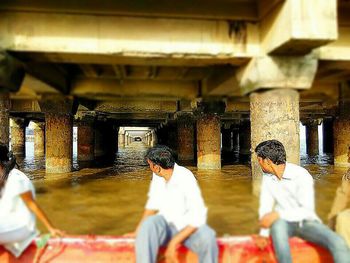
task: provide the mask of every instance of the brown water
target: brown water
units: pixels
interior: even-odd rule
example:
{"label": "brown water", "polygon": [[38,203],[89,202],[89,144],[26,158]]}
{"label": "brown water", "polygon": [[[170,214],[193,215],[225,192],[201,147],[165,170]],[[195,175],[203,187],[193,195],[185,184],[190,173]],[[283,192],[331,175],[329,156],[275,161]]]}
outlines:
{"label": "brown water", "polygon": [[[23,169],[33,180],[36,187],[38,202],[46,212],[53,223],[70,234],[121,235],[134,229],[142,213],[151,177],[151,173],[143,160],[143,156],[147,148],[141,143],[134,142],[131,146],[119,150],[114,166],[107,168],[84,169],[67,174],[46,176],[44,170],[44,159],[28,157],[21,161]],[[258,229],[256,225],[257,219],[258,199],[252,196],[250,170],[248,166],[240,165],[225,165],[221,171],[197,171],[195,167],[189,167],[197,177],[206,203],[209,209],[208,222],[217,232],[220,237],[225,234],[242,235],[256,233]],[[333,199],[336,188],[345,169],[334,169],[332,165],[327,164],[330,159],[326,156],[322,156],[315,159],[303,158],[302,163],[319,163],[304,165],[315,178],[317,211],[320,217],[325,220]],[[76,161],[75,168],[79,168]]]}

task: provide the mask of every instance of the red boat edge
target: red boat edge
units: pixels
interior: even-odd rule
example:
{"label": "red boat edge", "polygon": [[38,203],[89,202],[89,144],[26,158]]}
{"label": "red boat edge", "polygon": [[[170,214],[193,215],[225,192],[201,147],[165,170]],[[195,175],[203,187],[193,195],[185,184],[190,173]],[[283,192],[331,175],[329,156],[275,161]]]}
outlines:
{"label": "red boat edge", "polygon": [[[4,263],[63,262],[82,262],[87,263],[94,262],[113,262],[124,263],[135,262],[134,247],[134,239],[121,237],[101,236],[70,236],[59,239],[59,238],[50,239],[47,245],[41,249],[37,249],[34,241],[18,259],[14,257],[2,247],[0,245],[0,262]],[[262,250],[255,246],[252,236],[234,236],[228,237],[218,238],[219,251],[219,263],[239,263],[276,262],[271,243],[267,248]],[[322,263],[333,262],[332,258],[328,251],[320,247],[297,238],[293,238],[290,240],[293,262]],[[180,263],[198,262],[197,256],[186,248],[182,246],[178,250],[178,258]],[[159,252],[159,262],[164,262],[164,247]]]}

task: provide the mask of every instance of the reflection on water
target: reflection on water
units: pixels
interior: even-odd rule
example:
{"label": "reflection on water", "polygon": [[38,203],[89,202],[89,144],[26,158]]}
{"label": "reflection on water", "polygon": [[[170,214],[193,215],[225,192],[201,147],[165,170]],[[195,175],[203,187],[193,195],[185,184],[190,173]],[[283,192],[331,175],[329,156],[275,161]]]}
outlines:
{"label": "reflection on water", "polygon": [[[27,156],[19,161],[24,170],[34,181],[37,191],[38,201],[48,214],[51,220],[60,228],[71,234],[93,234],[120,235],[134,229],[141,215],[146,200],[151,174],[143,159],[144,154],[147,149],[140,141],[119,150],[113,167],[77,170],[59,177],[45,175],[43,157],[34,157],[30,152],[31,145],[27,145]],[[197,177],[203,193],[204,198],[209,209],[208,220],[220,236],[226,233],[236,235],[248,234],[256,232],[258,201],[252,194],[250,174],[250,167],[242,165],[225,165],[221,171],[197,171],[195,167],[189,167]],[[336,188],[345,169],[340,168],[334,169],[327,161],[330,157],[323,156],[317,160],[321,163],[316,165],[310,159],[304,158],[303,164],[315,178],[317,210],[321,218],[325,220],[333,199]],[[75,148],[75,165],[77,166]]]}

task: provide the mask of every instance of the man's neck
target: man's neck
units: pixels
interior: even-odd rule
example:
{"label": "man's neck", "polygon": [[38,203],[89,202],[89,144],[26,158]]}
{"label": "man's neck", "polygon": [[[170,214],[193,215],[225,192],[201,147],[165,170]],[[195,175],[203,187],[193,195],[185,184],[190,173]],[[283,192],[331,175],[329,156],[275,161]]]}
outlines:
{"label": "man's neck", "polygon": [[163,172],[162,176],[166,181],[167,182],[169,181],[173,173],[173,170],[175,169],[164,169]]}
{"label": "man's neck", "polygon": [[286,166],[286,164],[281,164],[279,165],[273,165],[273,167],[272,167],[274,175],[276,175],[280,181],[282,179]]}

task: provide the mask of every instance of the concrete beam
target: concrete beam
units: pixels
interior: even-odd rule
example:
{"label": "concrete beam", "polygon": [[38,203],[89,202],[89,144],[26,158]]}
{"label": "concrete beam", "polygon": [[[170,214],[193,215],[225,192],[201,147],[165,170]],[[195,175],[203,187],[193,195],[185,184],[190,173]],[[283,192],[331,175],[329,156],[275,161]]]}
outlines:
{"label": "concrete beam", "polygon": [[339,29],[339,35],[337,40],[329,44],[319,48],[316,50],[314,52],[320,60],[341,61],[350,61],[350,25],[346,26],[340,26]]}
{"label": "concrete beam", "polygon": [[35,12],[78,13],[82,14],[121,15],[159,17],[190,18],[209,19],[243,20],[256,21],[258,17],[258,12],[255,1],[234,1],[218,0],[214,2],[210,0],[177,1],[176,6],[172,0],[164,0],[161,2],[149,0],[137,1],[124,1],[94,0],[90,1],[78,0],[67,2],[63,5],[53,1],[32,0],[29,2],[25,0],[16,0],[15,2],[11,1],[1,1],[0,10],[21,11],[25,10]]}
{"label": "concrete beam", "polygon": [[186,82],[184,81],[175,81],[171,82],[163,81],[146,81],[128,80],[120,81],[113,79],[78,79],[72,83],[71,95],[76,96],[98,100],[113,100],[119,97],[148,97],[155,98],[159,97],[163,100],[170,99],[186,98],[191,99],[197,97],[199,88],[197,82],[191,81]]}
{"label": "concrete beam", "polygon": [[242,94],[246,95],[254,91],[261,89],[287,88],[300,89],[309,89],[312,85],[317,69],[317,59],[312,56],[301,56],[297,57],[281,56],[265,56],[263,57],[258,57],[254,58],[245,66],[239,69],[236,76],[240,85]]}
{"label": "concrete beam", "polygon": [[218,96],[222,95],[229,96],[240,96],[240,89],[239,84],[235,76],[237,68],[229,66],[224,66],[222,67],[218,67],[214,69],[211,75],[202,82],[202,92],[203,96]]}
{"label": "concrete beam", "polygon": [[5,52],[0,50],[0,90],[3,92],[15,92],[19,90],[25,74],[24,69],[22,64],[14,58]]}
{"label": "concrete beam", "polygon": [[142,113],[149,112],[160,112],[164,113],[165,112],[174,113],[177,109],[177,105],[176,101],[156,101],[148,100],[150,101],[140,100],[117,100],[119,101],[97,103],[95,110],[98,111],[117,113],[121,113],[126,112],[131,113],[144,112]]}
{"label": "concrete beam", "polygon": [[86,63],[121,64],[132,64],[136,60],[141,59],[149,65],[153,63],[161,65],[163,60],[165,64],[186,61],[194,65],[219,63],[242,64],[247,59],[259,53],[259,30],[256,24],[245,22],[239,22],[240,26],[236,26],[237,22],[186,19],[144,18],[82,15],[18,12],[2,12],[0,19],[0,45],[5,49],[18,52],[45,53],[44,58],[53,62]]}
{"label": "concrete beam", "polygon": [[337,0],[322,1],[322,5],[318,0],[311,0],[307,1],[301,0],[286,0],[275,7],[261,22],[262,49],[267,53],[272,54],[307,54],[313,49],[333,41],[337,39]]}

